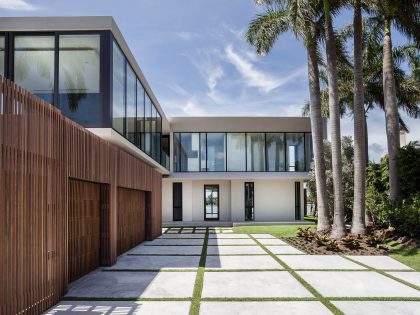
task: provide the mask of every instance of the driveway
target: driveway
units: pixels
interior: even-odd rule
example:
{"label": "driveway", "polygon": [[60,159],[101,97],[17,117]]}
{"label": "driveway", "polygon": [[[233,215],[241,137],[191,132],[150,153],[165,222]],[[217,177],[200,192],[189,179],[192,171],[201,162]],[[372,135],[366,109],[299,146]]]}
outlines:
{"label": "driveway", "polygon": [[121,315],[136,314],[183,315],[187,314],[216,315],[240,314],[244,315],[265,314],[382,314],[420,314],[420,273],[387,256],[348,256],[308,255],[269,234],[234,234],[231,228],[163,228],[164,235],[153,241],[145,242],[119,257],[118,262],[112,267],[99,269],[72,283],[64,300],[44,314],[71,314],[116,314]]}

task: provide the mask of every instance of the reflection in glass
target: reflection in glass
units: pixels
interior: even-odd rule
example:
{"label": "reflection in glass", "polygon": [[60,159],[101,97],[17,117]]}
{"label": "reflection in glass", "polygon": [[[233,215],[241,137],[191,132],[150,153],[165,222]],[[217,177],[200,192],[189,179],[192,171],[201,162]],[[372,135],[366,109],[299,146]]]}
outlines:
{"label": "reflection in glass", "polygon": [[200,133],[200,171],[204,172],[207,171],[207,158],[206,160],[207,154],[206,155],[207,150],[206,148],[207,146],[206,137],[206,133]]}
{"label": "reflection in glass", "polygon": [[181,172],[199,171],[199,133],[181,133],[181,146],[180,150],[181,160]]}
{"label": "reflection in glass", "polygon": [[225,133],[207,133],[207,167],[208,171],[225,171]]}
{"label": "reflection in glass", "polygon": [[173,161],[173,168],[175,172],[181,172],[181,160],[180,141],[180,137],[181,137],[180,133],[174,133],[173,140],[173,156],[174,154]]}
{"label": "reflection in glass", "polygon": [[100,65],[100,35],[59,35],[59,106],[65,115],[85,125],[92,125],[99,124],[102,116],[102,109],[100,105],[99,77]]}
{"label": "reflection in glass", "polygon": [[123,135],[124,134],[125,114],[125,58],[115,41],[114,40],[113,47],[113,122],[112,124],[114,129]]}
{"label": "reflection in glass", "polygon": [[136,112],[136,77],[133,70],[127,62],[126,64],[127,67],[126,72],[126,110],[127,114],[126,115],[126,138],[132,143],[134,143],[135,134]]}
{"label": "reflection in glass", "polygon": [[144,151],[149,155],[151,155],[152,151],[152,143],[151,145],[152,139],[152,133],[151,135],[152,129],[152,117],[151,119],[152,111],[152,103],[148,95],[146,93],[145,98],[145,142]]}
{"label": "reflection in glass", "polygon": [[219,218],[219,186],[217,185],[206,185],[204,186],[205,192],[205,220],[218,220]]}
{"label": "reflection in glass", "polygon": [[246,142],[245,133],[227,133],[227,171],[246,171],[246,147],[245,140]]}
{"label": "reflection in glass", "polygon": [[14,67],[14,79],[15,83],[30,91],[53,105],[54,85],[54,36],[15,36]]}
{"label": "reflection in glass", "polygon": [[156,160],[157,153],[156,140],[156,110],[152,102],[151,109],[151,156]]}
{"label": "reflection in glass", "polygon": [[306,171],[310,171],[310,170],[312,166],[314,155],[313,151],[312,134],[310,133],[306,133],[305,136],[305,149],[306,167]]}
{"label": "reflection in glass", "polygon": [[0,36],[0,75],[4,75],[4,65],[5,59],[4,61],[5,53],[5,38],[4,36]]}
{"label": "reflection in glass", "polygon": [[254,171],[261,172],[265,171],[264,164],[265,166],[265,138],[264,133],[247,133],[247,171]]}
{"label": "reflection in glass", "polygon": [[284,137],[284,133],[266,133],[266,143],[267,165],[267,171],[285,171],[285,152]]}
{"label": "reflection in glass", "polygon": [[137,105],[137,114],[136,133],[135,142],[136,146],[140,148],[144,151],[144,122],[145,100],[145,95],[143,87],[139,81],[137,79],[137,97],[136,101]]}
{"label": "reflection in glass", "polygon": [[162,119],[160,114],[156,109],[156,149],[157,147],[156,156],[156,161],[161,161],[161,149],[162,151],[161,144],[162,126]]}
{"label": "reflection in glass", "polygon": [[286,139],[287,155],[286,153],[287,161],[287,171],[305,171],[304,143],[304,133],[286,133]]}

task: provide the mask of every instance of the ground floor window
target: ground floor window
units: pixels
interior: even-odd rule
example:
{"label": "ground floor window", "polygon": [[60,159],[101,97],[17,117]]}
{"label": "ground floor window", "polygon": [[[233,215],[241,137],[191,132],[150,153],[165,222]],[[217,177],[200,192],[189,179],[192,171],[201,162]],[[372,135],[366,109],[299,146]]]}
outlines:
{"label": "ground floor window", "polygon": [[204,188],[204,219],[207,220],[218,220],[219,218],[219,185],[205,185]]}
{"label": "ground floor window", "polygon": [[248,221],[252,221],[255,219],[254,216],[254,183],[252,182],[245,182],[245,220]]}

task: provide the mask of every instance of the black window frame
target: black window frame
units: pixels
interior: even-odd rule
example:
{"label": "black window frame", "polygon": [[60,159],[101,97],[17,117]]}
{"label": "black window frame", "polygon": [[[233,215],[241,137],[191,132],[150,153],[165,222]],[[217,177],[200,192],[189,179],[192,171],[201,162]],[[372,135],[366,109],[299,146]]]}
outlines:
{"label": "black window frame", "polygon": [[[219,221],[220,217],[220,185],[218,184],[206,184],[205,183],[203,192],[204,196],[204,221]],[[206,215],[206,188],[209,187],[217,187],[217,210],[218,208],[217,214],[217,218],[207,218]]]}

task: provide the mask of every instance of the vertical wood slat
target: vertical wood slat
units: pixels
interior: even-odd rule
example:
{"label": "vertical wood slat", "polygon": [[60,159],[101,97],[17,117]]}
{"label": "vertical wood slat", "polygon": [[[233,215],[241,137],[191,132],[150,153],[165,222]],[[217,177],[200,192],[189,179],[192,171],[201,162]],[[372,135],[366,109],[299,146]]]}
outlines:
{"label": "vertical wood slat", "polygon": [[62,115],[58,109],[21,88],[10,81],[0,77],[0,276],[0,314],[38,314],[55,304],[66,293],[69,280],[68,269],[68,252],[69,178],[92,182],[100,184],[101,216],[101,245],[101,264],[108,265],[115,263],[117,256],[117,236],[118,230],[117,219],[119,214],[117,187],[145,191],[151,195],[151,233],[153,239],[161,234],[161,175],[151,167],[128,153],[101,139]]}

